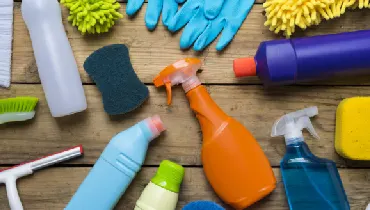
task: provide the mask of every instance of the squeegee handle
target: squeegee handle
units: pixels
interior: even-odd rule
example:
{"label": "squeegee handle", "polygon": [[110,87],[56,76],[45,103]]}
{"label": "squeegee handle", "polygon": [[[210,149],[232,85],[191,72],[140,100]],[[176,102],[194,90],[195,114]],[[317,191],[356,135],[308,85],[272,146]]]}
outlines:
{"label": "squeegee handle", "polygon": [[23,206],[19,196],[18,191],[16,185],[16,179],[12,178],[9,178],[6,182],[7,198],[8,196],[9,205],[11,210],[23,210]]}
{"label": "squeegee handle", "polygon": [[16,181],[17,179],[33,173],[33,171],[31,168],[31,163],[25,163],[27,164],[18,165],[12,168],[6,169],[0,172],[0,183],[4,183],[6,185],[7,195],[9,201],[9,205],[11,210],[23,210],[23,206],[20,199],[16,185]]}

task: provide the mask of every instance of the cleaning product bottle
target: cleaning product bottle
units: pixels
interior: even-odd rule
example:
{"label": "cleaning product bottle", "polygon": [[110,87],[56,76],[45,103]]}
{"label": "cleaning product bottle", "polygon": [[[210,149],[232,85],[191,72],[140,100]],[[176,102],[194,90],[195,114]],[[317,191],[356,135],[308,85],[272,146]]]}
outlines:
{"label": "cleaning product bottle", "polygon": [[201,65],[201,60],[194,58],[188,58],[179,61],[167,67],[153,80],[156,87],[165,85],[168,93],[168,104],[171,104],[171,86],[181,84],[190,103],[191,109],[195,112],[196,116],[199,121],[203,135],[202,159],[206,176],[216,193],[227,203],[238,209],[244,209],[267,195],[275,189],[276,184],[276,180],[268,160],[257,142],[248,130],[240,123],[223,112],[212,99],[204,86],[202,86],[196,74]]}
{"label": "cleaning product bottle", "polygon": [[140,169],[145,159],[146,154],[149,142],[160,135],[164,128],[162,121],[158,116],[154,116],[138,123],[134,126],[116,135],[109,143],[73,197],[65,209],[68,210],[100,210],[113,209],[116,204]]}
{"label": "cleaning product bottle", "polygon": [[139,199],[136,203],[135,210],[175,210],[177,205],[179,189],[183,179],[184,173],[184,169],[182,166],[168,160],[161,161],[161,163],[155,176],[152,178],[150,183],[146,186]]}
{"label": "cleaning product bottle", "polygon": [[287,147],[286,153],[280,164],[288,202],[291,210],[349,210],[350,208],[336,165],[333,161],[317,157],[312,154],[304,140],[302,133],[302,129],[306,128],[315,138],[319,138],[311,123],[310,118],[318,114],[317,106],[290,113],[280,118],[274,125],[272,129],[272,137],[284,135]]}
{"label": "cleaning product bottle", "polygon": [[51,113],[53,117],[60,117],[85,110],[87,107],[86,99],[75,59],[70,45],[63,26],[60,6],[57,0],[24,0],[22,3],[22,15],[30,33],[32,44],[40,78]]}
{"label": "cleaning product bottle", "polygon": [[234,60],[234,72],[237,77],[252,76],[258,76],[263,83],[267,86],[291,84],[307,81],[321,80],[327,78],[339,75],[356,75],[365,73],[370,74],[370,59],[366,56],[370,54],[370,30],[363,30],[361,31],[349,32],[336,34],[324,35],[300,38],[275,40],[263,42],[260,45],[254,58],[243,58]]}

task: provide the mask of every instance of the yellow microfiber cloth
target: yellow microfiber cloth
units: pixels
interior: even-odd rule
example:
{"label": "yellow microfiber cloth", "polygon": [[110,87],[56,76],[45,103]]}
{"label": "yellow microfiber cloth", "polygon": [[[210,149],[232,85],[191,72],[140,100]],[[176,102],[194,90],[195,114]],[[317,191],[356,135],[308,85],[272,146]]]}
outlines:
{"label": "yellow microfiber cloth", "polygon": [[369,127],[370,123],[370,97],[356,97],[345,99],[339,104],[336,115],[336,125],[335,146],[337,153],[346,158],[354,160],[370,160],[370,131]]}
{"label": "yellow microfiber cloth", "polygon": [[265,9],[267,19],[264,26],[268,26],[270,30],[276,33],[282,32],[288,39],[296,30],[296,26],[304,30],[313,25],[317,25],[321,23],[323,19],[328,20],[338,17],[346,12],[346,8],[353,8],[351,9],[360,8],[370,8],[369,0],[268,0],[262,5]]}

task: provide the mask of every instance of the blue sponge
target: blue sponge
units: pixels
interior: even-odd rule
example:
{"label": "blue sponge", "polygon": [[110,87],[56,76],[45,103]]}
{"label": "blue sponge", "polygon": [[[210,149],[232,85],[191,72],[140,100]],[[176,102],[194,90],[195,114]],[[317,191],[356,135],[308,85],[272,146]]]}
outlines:
{"label": "blue sponge", "polygon": [[128,49],[124,44],[114,44],[112,45],[106,46],[92,53],[86,60],[84,64],[85,70],[94,81],[102,94],[104,107],[105,110],[108,114],[113,115],[124,114],[133,110],[140,106],[149,96],[148,88],[139,80],[131,64]]}
{"label": "blue sponge", "polygon": [[195,202],[191,202],[182,208],[184,209],[182,210],[225,210],[224,208],[217,204],[211,201],[193,201]]}

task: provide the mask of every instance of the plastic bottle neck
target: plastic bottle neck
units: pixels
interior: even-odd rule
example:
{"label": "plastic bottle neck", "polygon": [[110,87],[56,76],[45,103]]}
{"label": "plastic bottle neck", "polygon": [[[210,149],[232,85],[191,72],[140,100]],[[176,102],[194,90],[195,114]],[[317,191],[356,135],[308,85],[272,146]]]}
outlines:
{"label": "plastic bottle neck", "polygon": [[304,140],[303,136],[295,136],[297,137],[287,136],[286,134],[285,138],[285,142],[287,146],[301,142],[304,142]]}
{"label": "plastic bottle neck", "polygon": [[286,154],[289,156],[294,156],[292,157],[301,156],[307,156],[312,154],[307,144],[303,141],[296,141],[286,146]]}
{"label": "plastic bottle neck", "polygon": [[150,130],[149,134],[150,134],[148,138],[149,138],[149,142],[150,142],[154,139],[158,137],[165,129],[164,125],[159,116],[158,115],[154,115],[156,116],[150,117],[144,120],[146,127]]}
{"label": "plastic bottle neck", "polygon": [[182,83],[182,86],[185,92],[186,93],[198,86],[202,84],[201,83],[198,77],[194,75],[194,76],[189,77],[186,81]]}

